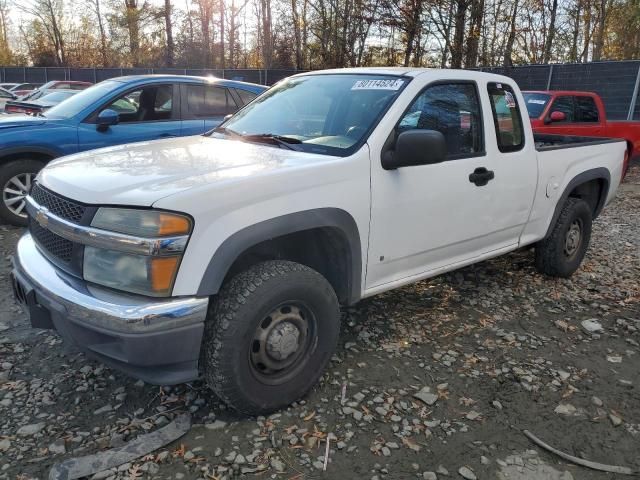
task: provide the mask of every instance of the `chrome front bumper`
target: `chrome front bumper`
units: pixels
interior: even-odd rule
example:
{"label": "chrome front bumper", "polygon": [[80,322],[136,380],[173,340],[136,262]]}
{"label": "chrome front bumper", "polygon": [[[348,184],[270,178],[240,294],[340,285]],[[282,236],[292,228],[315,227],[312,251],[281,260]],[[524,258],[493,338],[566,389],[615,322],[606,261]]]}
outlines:
{"label": "chrome front bumper", "polygon": [[201,339],[209,301],[208,297],[185,297],[162,299],[123,294],[89,284],[66,274],[55,267],[41,254],[30,234],[26,233],[19,241],[13,261],[12,281],[16,297],[29,314],[33,327],[54,328],[67,340],[71,341],[87,352],[114,367],[151,383],[162,384],[174,384],[193,380],[198,377],[198,362]]}

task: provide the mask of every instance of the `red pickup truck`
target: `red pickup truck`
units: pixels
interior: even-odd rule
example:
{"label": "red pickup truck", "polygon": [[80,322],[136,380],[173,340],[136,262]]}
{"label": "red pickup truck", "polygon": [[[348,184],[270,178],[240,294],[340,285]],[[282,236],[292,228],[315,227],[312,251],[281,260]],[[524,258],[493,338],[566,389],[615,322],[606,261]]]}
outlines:
{"label": "red pickup truck", "polygon": [[625,161],[625,172],[630,159],[640,155],[640,122],[607,120],[603,102],[599,95],[592,92],[568,91],[524,91],[523,95],[534,133],[595,137],[624,138],[627,142],[628,149]]}

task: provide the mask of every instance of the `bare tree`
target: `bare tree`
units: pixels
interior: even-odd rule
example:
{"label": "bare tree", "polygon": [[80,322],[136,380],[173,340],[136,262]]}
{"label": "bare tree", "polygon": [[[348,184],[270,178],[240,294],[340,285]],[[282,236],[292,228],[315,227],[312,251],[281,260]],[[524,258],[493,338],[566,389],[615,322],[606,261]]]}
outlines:
{"label": "bare tree", "polygon": [[512,13],[510,17],[510,27],[507,42],[505,46],[504,59],[503,66],[513,66],[512,57],[513,48],[516,36],[516,13],[518,9],[519,0],[514,0],[513,8]]}
{"label": "bare tree", "polygon": [[165,22],[166,40],[166,65],[169,67],[173,67],[174,63],[174,44],[172,28],[172,20],[171,16],[172,12],[172,6],[170,0],[165,0],[164,15]]}
{"label": "bare tree", "polygon": [[66,65],[66,60],[65,39],[62,30],[62,26],[64,23],[64,9],[63,0],[35,0],[30,3],[19,5],[19,7],[22,11],[31,15],[39,20],[47,33],[53,45],[57,65]]}
{"label": "bare tree", "polygon": [[556,19],[558,4],[558,0],[553,0],[551,9],[550,14],[550,19],[543,57],[543,63],[547,64],[550,61],[552,52],[553,44],[556,32]]}
{"label": "bare tree", "polygon": [[463,52],[463,47],[466,25],[466,16],[469,5],[469,0],[456,0],[455,20],[454,21],[455,29],[453,43],[451,47],[451,68],[462,68]]}

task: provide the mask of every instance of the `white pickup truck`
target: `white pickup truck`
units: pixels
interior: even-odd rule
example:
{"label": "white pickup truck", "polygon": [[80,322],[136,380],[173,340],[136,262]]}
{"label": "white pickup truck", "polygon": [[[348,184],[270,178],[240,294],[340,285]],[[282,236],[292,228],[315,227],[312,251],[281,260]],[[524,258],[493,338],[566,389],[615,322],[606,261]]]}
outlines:
{"label": "white pickup truck", "polygon": [[175,384],[201,378],[232,407],[249,415],[280,409],[302,396],[319,380],[336,346],[340,328],[340,306],[530,245],[535,245],[535,265],[545,275],[568,277],[580,266],[590,239],[592,221],[613,197],[620,182],[626,146],[624,140],[533,135],[520,91],[510,78],[480,72],[405,68],[339,69],[301,74],[282,81],[207,135],[125,145],[78,154],[53,161],[40,172],[28,198],[29,230],[18,243],[12,275],[16,298],[27,308],[33,327],[54,328],[93,356],[118,369],[154,384]]}

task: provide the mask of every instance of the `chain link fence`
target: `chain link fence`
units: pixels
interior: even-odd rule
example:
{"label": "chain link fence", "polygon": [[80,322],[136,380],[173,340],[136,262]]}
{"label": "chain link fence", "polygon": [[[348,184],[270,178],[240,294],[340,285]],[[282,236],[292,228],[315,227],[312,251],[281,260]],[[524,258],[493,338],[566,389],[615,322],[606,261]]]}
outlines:
{"label": "chain link fence", "polygon": [[44,83],[54,80],[63,80],[84,81],[96,83],[111,78],[128,75],[159,74],[191,75],[200,76],[213,76],[219,78],[255,83],[265,85],[271,85],[284,78],[285,78],[301,71],[293,69],[187,69],[165,68],[77,68],[55,67],[0,67],[0,82],[28,83]]}
{"label": "chain link fence", "polygon": [[[523,90],[571,90],[592,91],[598,93],[604,100],[608,118],[615,120],[640,120],[640,104],[637,100],[640,83],[640,61],[615,61],[578,64],[529,65],[525,66],[483,68],[479,70],[506,75],[514,79]],[[97,82],[119,76],[145,74],[168,74],[210,76],[227,79],[270,85],[286,77],[301,72],[294,69],[182,69],[160,68],[74,68],[52,67],[0,67],[0,82],[20,82],[43,83],[53,80],[71,80]]]}

